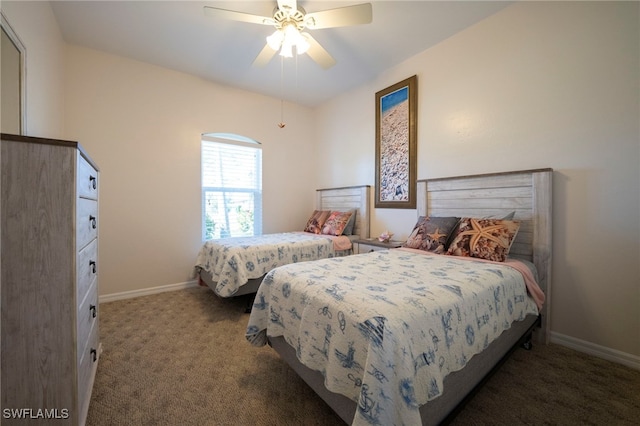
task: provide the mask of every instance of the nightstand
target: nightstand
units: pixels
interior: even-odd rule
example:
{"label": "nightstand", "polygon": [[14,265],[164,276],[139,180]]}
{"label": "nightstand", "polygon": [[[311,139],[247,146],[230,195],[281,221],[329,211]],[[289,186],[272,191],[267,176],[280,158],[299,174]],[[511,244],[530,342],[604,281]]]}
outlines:
{"label": "nightstand", "polygon": [[370,239],[360,239],[354,241],[354,254],[359,254],[388,249],[401,247],[404,243],[404,241],[396,241],[382,242],[375,238]]}

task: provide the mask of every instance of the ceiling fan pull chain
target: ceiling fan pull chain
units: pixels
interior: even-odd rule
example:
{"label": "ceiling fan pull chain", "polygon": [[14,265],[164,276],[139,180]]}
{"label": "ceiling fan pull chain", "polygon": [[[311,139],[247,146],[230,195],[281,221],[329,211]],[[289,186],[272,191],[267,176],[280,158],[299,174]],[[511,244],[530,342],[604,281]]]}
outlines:
{"label": "ceiling fan pull chain", "polygon": [[283,93],[284,71],[284,57],[281,56],[280,61],[281,59],[281,83],[280,87],[281,97],[280,104],[281,102],[281,119],[279,123],[278,122],[278,127],[282,129],[287,125],[284,121],[284,104]]}
{"label": "ceiling fan pull chain", "polygon": [[295,100],[297,104],[299,101],[298,79],[298,55],[296,55],[295,60]]}

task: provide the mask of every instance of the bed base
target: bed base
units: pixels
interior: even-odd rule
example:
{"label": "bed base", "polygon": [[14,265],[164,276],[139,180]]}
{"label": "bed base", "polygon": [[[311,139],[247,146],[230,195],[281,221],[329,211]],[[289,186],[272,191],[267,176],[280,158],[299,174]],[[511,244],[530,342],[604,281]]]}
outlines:
{"label": "bed base", "polygon": [[[516,321],[509,330],[505,331],[482,352],[473,356],[463,369],[447,375],[444,381],[444,393],[437,398],[420,407],[420,412],[423,425],[437,425],[449,423],[492,375],[508,358],[511,353],[521,345],[531,345],[532,335],[536,327],[540,327],[541,321],[539,316],[528,315],[523,321]],[[356,410],[356,403],[343,395],[331,392],[324,385],[324,376],[320,372],[310,369],[298,361],[295,350],[281,337],[269,337],[269,344],[293,369],[347,424],[351,424]]]}
{"label": "bed base", "polygon": [[[245,284],[241,286],[238,290],[232,297],[246,297],[245,313],[250,313],[257,290],[261,283],[264,276],[250,280]],[[208,286],[217,296],[222,297],[217,293],[216,288],[217,283],[213,279],[209,273],[204,270],[200,270],[198,274],[198,283],[202,286]]]}

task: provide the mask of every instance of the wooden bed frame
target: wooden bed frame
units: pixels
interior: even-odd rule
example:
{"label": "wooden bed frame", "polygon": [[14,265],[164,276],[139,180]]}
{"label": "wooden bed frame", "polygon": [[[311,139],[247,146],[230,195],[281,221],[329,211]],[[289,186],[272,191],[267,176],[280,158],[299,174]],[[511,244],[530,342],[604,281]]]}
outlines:
{"label": "wooden bed frame", "polygon": [[[356,215],[353,233],[354,238],[363,239],[369,238],[370,230],[370,216],[369,212],[370,196],[370,185],[364,185],[362,186],[355,186],[334,188],[320,189],[316,189],[316,209],[321,210],[328,210],[347,211],[355,208]],[[232,297],[255,294],[261,282],[263,277],[250,279],[246,284],[242,285],[239,289]],[[198,273],[200,284],[204,283],[216,293],[216,283],[208,272],[202,270]]]}
{"label": "wooden bed frame", "polygon": [[[481,353],[473,356],[463,369],[448,375],[444,381],[444,394],[420,407],[422,422],[426,425],[448,423],[484,383],[506,360],[512,351],[522,344],[530,345],[533,333],[536,341],[546,344],[548,339],[551,285],[552,189],[552,169],[538,169],[502,173],[419,180],[417,187],[417,216],[503,217],[515,211],[514,219],[522,221],[521,227],[509,255],[533,261],[538,271],[539,284],[547,297],[540,316],[529,315],[524,320],[515,323]],[[310,369],[299,362],[293,349],[282,337],[270,338],[269,343],[280,355],[346,423],[351,423],[356,409],[356,403],[345,396],[328,391],[324,386],[324,378],[321,373]],[[408,229],[415,224],[407,224]]]}

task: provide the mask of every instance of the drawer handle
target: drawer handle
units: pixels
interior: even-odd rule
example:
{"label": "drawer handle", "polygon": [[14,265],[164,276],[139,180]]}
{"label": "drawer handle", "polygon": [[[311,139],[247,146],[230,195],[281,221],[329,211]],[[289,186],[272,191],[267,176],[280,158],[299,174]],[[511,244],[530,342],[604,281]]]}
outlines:
{"label": "drawer handle", "polygon": [[92,270],[92,273],[95,274],[96,272],[96,262],[91,260],[90,259],[89,264]]}
{"label": "drawer handle", "polygon": [[93,189],[95,190],[97,187],[97,178],[96,176],[90,175],[89,177],[90,183]]}
{"label": "drawer handle", "polygon": [[92,358],[92,362],[96,362],[97,358],[97,350],[93,348],[90,351],[91,356]]}
{"label": "drawer handle", "polygon": [[96,318],[97,314],[96,305],[90,305],[90,310],[93,318]]}
{"label": "drawer handle", "polygon": [[95,217],[91,215],[89,216],[89,220],[93,229],[96,229],[97,225],[97,222],[96,217]]}

